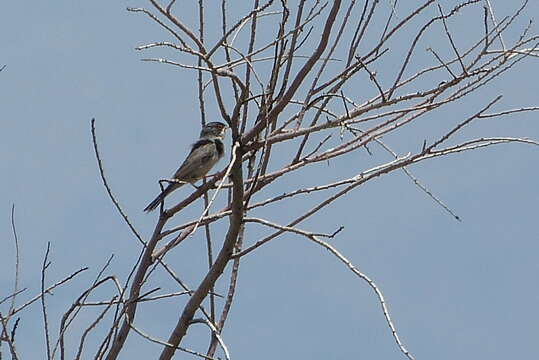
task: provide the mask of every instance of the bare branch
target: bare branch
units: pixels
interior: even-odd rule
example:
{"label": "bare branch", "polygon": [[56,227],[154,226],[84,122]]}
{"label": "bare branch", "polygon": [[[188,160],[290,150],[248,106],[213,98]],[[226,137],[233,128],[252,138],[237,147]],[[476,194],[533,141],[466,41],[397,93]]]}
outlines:
{"label": "bare branch", "polygon": [[72,279],[79,274],[89,269],[87,268],[89,267],[84,267],[74,272],[68,276],[59,281],[52,285],[47,288],[39,294],[34,297],[18,307],[12,312],[12,316],[13,315],[21,311],[36,301],[41,299],[45,294],[50,294],[52,290],[59,286],[64,284]]}
{"label": "bare branch", "polygon": [[[400,340],[388,312],[384,298],[372,280],[360,272],[340,253],[319,238],[335,236],[341,229],[330,235],[300,230],[299,224],[366,182],[401,169],[415,186],[456,219],[461,219],[409,170],[411,166],[425,160],[489,146],[516,142],[537,145],[537,141],[524,138],[477,138],[454,145],[448,143],[472,121],[538,110],[534,105],[500,111],[492,110],[501,97],[496,97],[474,114],[461,119],[426,144],[433,134],[419,134],[416,142],[423,147],[401,157],[380,139],[431,115],[434,110],[445,109],[482,89],[527,57],[539,57],[539,36],[529,35],[529,23],[517,36],[518,40],[506,44],[502,38],[523,11],[522,7],[498,22],[488,0],[471,44],[459,50],[448,19],[482,5],[480,0],[461,0],[446,11],[434,0],[426,0],[413,6],[409,13],[397,17],[397,0],[390,1],[388,11],[381,11],[380,1],[296,1],[255,0],[243,13],[231,13],[231,3],[224,0],[220,3],[220,22],[208,27],[204,0],[198,0],[198,32],[192,31],[179,8],[173,13],[174,0],[150,1],[157,14],[137,8],[174,36],[173,42],[155,42],[140,46],[136,49],[168,48],[181,58],[143,58],[197,72],[199,106],[202,125],[206,122],[208,106],[214,106],[232,129],[232,156],[229,164],[181,201],[168,209],[162,208],[151,237],[144,248],[133,279],[128,278],[129,296],[90,303],[85,301],[78,306],[116,306],[113,325],[95,357],[100,358],[108,351],[107,360],[116,360],[131,330],[162,346],[160,360],[170,360],[181,345],[190,325],[205,322],[212,331],[207,355],[190,352],[206,359],[213,359],[221,338],[236,293],[240,258],[286,232],[299,234],[326,248],[375,291],[394,339],[402,353],[413,359]],[[134,325],[138,302],[157,301],[174,293],[150,297],[155,288],[143,289],[161,265],[190,297],[180,311],[174,328],[165,342],[146,334]],[[284,182],[314,166],[366,148],[369,153],[374,140],[395,158],[365,171],[358,162],[357,175],[349,178],[338,174],[327,184],[318,183],[311,176],[303,186],[290,186],[285,193],[256,199],[263,192],[275,195],[272,185],[277,180]],[[163,260],[166,253],[201,228],[205,227],[208,267],[195,291],[191,290]],[[305,211],[293,214],[284,226],[252,215],[252,210],[287,201],[300,202],[303,195],[327,190],[324,199]],[[233,263],[226,297],[218,323],[213,288],[232,258]],[[242,244],[247,222],[254,222],[276,229],[271,235]],[[168,222],[180,211],[204,197],[203,210],[178,226]],[[210,224],[226,217],[230,222],[223,242],[210,231]],[[417,46],[434,34],[447,40],[420,54]],[[378,73],[380,65],[388,58],[402,60],[392,73]],[[397,34],[406,31],[410,42],[403,51],[392,43]],[[224,188],[229,189],[228,200],[216,195]],[[209,294],[210,314],[201,306]],[[199,309],[206,320],[193,320]],[[166,238],[165,245],[157,249],[157,242]],[[218,28],[218,34],[205,33],[211,28]],[[357,90],[362,81],[373,83]],[[216,255],[214,241],[222,246]],[[502,42],[502,50],[496,48],[497,39]],[[275,20],[273,24],[263,22],[262,18]],[[283,164],[282,154],[291,154]],[[275,33],[259,35],[269,29]],[[247,177],[242,174],[246,162]],[[434,15],[425,15],[430,8]],[[382,24],[378,31],[373,24]],[[340,133],[340,143],[334,135]],[[102,166],[97,153],[102,178]]]}
{"label": "bare branch", "polygon": [[480,115],[486,111],[503,97],[500,95],[490,102],[478,112],[460,123],[456,126],[450,131],[443,136],[425,149],[424,152],[427,153],[442,143],[446,141],[450,137],[457,132],[463,127],[468,124],[475,119],[477,119]]}
{"label": "bare branch", "polygon": [[141,12],[145,14],[169,32],[182,44],[182,48],[186,50],[186,52],[188,52],[193,54],[202,55],[198,52],[196,52],[187,45],[187,44],[179,34],[160,20],[153,14],[147,10],[142,8],[129,8],[128,6],[127,11],[134,12]]}
{"label": "bare branch", "polygon": [[516,113],[532,111],[539,111],[539,107],[522,107],[524,108],[512,109],[503,111],[495,113],[487,114],[480,114],[476,117],[481,118],[486,118],[497,117]]}
{"label": "bare branch", "polygon": [[210,329],[217,340],[223,351],[225,355],[225,359],[230,360],[230,355],[227,347],[219,333],[219,332],[215,326],[210,322],[205,319],[193,319],[190,324],[198,323],[202,323],[207,325]]}
{"label": "bare branch", "polygon": [[[498,23],[494,14],[494,13],[490,0],[485,0],[485,1],[487,5],[489,14],[493,23],[497,28],[498,24]],[[499,39],[503,49],[503,50],[505,54],[506,48],[505,43],[502,36],[501,31],[499,31],[498,30],[497,35],[498,36],[494,37]],[[524,6],[527,5],[528,0],[527,0],[524,2]]]}
{"label": "bare branch", "polygon": [[292,227],[279,225],[264,219],[258,218],[249,217],[244,218],[244,222],[253,222],[262,224],[277,229],[302,235],[309,236],[316,236],[320,237],[333,238],[340,232],[345,228],[342,226],[331,234],[318,233],[310,232]]}
{"label": "bare branch", "polygon": [[[170,347],[174,346],[169,343],[151,336],[138,328],[131,324],[131,327],[133,331],[142,337],[154,343]],[[210,357],[196,351],[181,347],[177,346],[174,347],[174,348],[183,352],[202,358],[208,360],[219,360],[212,357]]]}
{"label": "bare branch", "polygon": [[[183,295],[191,294],[191,291],[183,291],[177,292],[167,294],[159,295],[152,297],[142,297],[136,300],[138,302],[148,302],[168,298],[175,297]],[[76,305],[81,307],[86,306],[103,306],[111,304],[123,304],[126,302],[123,300],[118,300],[114,299],[114,300],[94,302],[83,302]],[[214,294],[217,296],[222,297],[220,294]]]}
{"label": "bare branch", "polygon": [[0,345],[2,341],[4,341],[8,343],[8,344],[12,360],[19,360],[19,359],[16,347],[14,340],[13,332],[12,331],[12,336],[10,336],[8,325],[8,318],[3,316],[0,312],[0,322],[2,326],[2,330],[0,333]]}
{"label": "bare branch", "polygon": [[[238,281],[240,258],[235,258],[233,261],[233,265],[231,273],[228,291],[225,303],[223,307],[216,332],[221,333],[224,328],[225,323],[228,317],[229,312],[231,308],[233,299],[235,294]],[[242,223],[239,236],[234,251],[237,252],[241,251],[244,235],[244,226]],[[218,340],[217,336],[214,336],[207,352],[207,356],[212,356],[216,350]]]}
{"label": "bare branch", "polygon": [[186,35],[196,44],[198,48],[200,53],[206,54],[207,52],[203,44],[191,29],[190,29],[178,19],[169,12],[170,8],[165,9],[158,4],[155,0],[149,0],[152,4],[160,13],[166,17],[173,23]]}
{"label": "bare branch", "polygon": [[[409,154],[405,156],[381,165],[359,174],[350,180],[351,184],[344,189],[329,197],[288,224],[287,227],[293,227],[312,215],[361,184],[371,179],[390,172],[401,167],[405,166],[414,161],[414,158]],[[258,241],[253,245],[243,250],[239,253],[233,255],[233,258],[243,256],[247,254],[266,243],[283,233],[285,230],[280,230]]]}
{"label": "bare branch", "polygon": [[443,13],[442,7],[438,3],[438,7],[441,17],[445,32],[450,42],[451,46],[457,57],[462,69],[463,73],[467,73],[466,67],[465,67],[460,55],[458,51],[451,35],[448,29],[445,16]]}
{"label": "bare branch", "polygon": [[105,308],[101,312],[98,316],[85,330],[82,335],[80,340],[79,345],[75,359],[79,360],[81,357],[83,351],[84,343],[88,335],[97,325],[103,318],[112,306],[116,297],[116,296],[111,299],[111,300]]}
{"label": "bare branch", "polygon": [[[262,219],[246,218],[245,221],[251,221],[256,222],[278,229],[281,231],[292,232],[303,236],[323,247],[335,256],[351,270],[356,275],[367,283],[373,290],[378,298],[381,307],[385,318],[393,337],[401,352],[411,360],[415,359],[408,350],[403,345],[398,335],[395,327],[390,317],[386,302],[381,291],[379,289],[375,282],[366,275],[358,270],[355,266],[334,247],[326,242],[318,239],[319,235],[288,226],[282,226]],[[332,237],[343,229],[342,227],[332,235],[325,235],[323,236]]]}
{"label": "bare branch", "polygon": [[[413,175],[407,167],[403,167],[402,169],[405,174],[409,177],[414,184],[431,198],[457,221],[461,221],[461,218],[454,212],[440,199],[429,190],[425,185],[421,183],[417,177]],[[382,141],[378,139],[374,140],[383,147],[387,151],[392,154],[392,155],[396,160],[398,157],[398,155]]]}
{"label": "bare branch", "polygon": [[105,176],[103,165],[98,148],[97,141],[95,126],[95,118],[92,118],[91,122],[91,126],[92,140],[95,154],[98,164],[100,175],[104,186],[110,199],[132,232],[139,241],[139,242],[145,246],[146,244],[145,242],[134,227],[127,216],[114,196]]}
{"label": "bare branch", "polygon": [[268,115],[266,121],[261,121],[256,125],[246,134],[242,137],[242,142],[245,143],[251,140],[263,130],[272,120],[277,118],[288,102],[294,95],[315,63],[319,59],[326,48],[333,25],[341,4],[341,0],[335,0],[326,21],[320,42],[318,44],[315,51],[299,71],[288,89],[279,100]]}
{"label": "bare branch", "polygon": [[408,359],[413,360],[415,359],[409,351],[404,346],[398,335],[397,331],[390,316],[386,302],[381,291],[373,280],[365,274],[359,271],[350,261],[331,245],[319,239],[315,236],[307,236],[307,238],[328,250],[331,253],[335,256],[348,267],[348,269],[361,279],[365,281],[373,290],[378,298],[386,322],[399,349]]}
{"label": "bare branch", "polygon": [[0,300],[0,305],[4,303],[6,301],[11,299],[15,296],[18,295],[27,290],[27,288],[24,288],[19,290],[15,293],[13,293],[9,295],[4,297],[4,298]]}

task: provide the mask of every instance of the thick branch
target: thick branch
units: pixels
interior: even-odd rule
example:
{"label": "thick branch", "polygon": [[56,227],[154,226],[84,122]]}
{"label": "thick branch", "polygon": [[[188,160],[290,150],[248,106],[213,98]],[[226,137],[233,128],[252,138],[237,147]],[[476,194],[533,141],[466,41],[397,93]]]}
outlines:
{"label": "thick branch", "polygon": [[242,155],[239,147],[235,147],[236,151],[236,158],[232,167],[231,176],[233,184],[232,213],[230,217],[230,224],[223,246],[211,268],[201,283],[184,308],[182,313],[174,329],[169,338],[168,343],[174,347],[166,346],[163,350],[159,358],[161,360],[169,360],[171,359],[186,333],[190,323],[193,318],[196,311],[217,280],[223,272],[231,257],[237,240],[243,217],[243,188]]}

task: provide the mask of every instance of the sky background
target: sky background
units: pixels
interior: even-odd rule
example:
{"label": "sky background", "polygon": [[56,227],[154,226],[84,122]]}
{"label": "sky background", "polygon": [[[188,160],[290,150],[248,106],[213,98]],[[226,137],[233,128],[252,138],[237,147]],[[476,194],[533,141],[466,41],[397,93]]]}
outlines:
{"label": "sky background", "polygon": [[[8,65],[0,74],[0,299],[12,292],[14,272],[14,246],[10,222],[11,205],[15,203],[15,220],[19,237],[21,264],[21,287],[29,288],[17,298],[20,304],[39,292],[40,270],[48,241],[51,245],[48,284],[85,265],[91,269],[48,299],[52,335],[57,336],[59,318],[92,280],[111,254],[116,255],[108,271],[124,281],[141,248],[108,199],[100,179],[91,141],[90,118],[95,117],[101,154],[111,188],[141,235],[149,238],[157,215],[141,212],[158,191],[156,180],[174,172],[198,133],[200,120],[193,74],[175,67],[139,61],[144,56],[162,56],[160,52],[137,53],[134,47],[153,41],[169,40],[169,36],[146,17],[125,11],[126,6],[149,6],[144,1],[59,1],[51,2],[4,2],[0,14],[0,65]],[[511,144],[424,162],[410,169],[464,220],[458,223],[398,171],[365,184],[299,227],[313,231],[330,233],[342,225],[345,229],[330,242],[376,282],[383,292],[402,341],[417,359],[477,358],[481,359],[534,358],[536,354],[539,290],[538,169],[539,147]],[[403,359],[385,322],[375,293],[325,250],[297,236],[285,234],[242,260],[237,295],[223,335],[233,359],[299,358],[304,359]],[[432,115],[419,126],[414,125],[385,138],[401,154],[417,150],[424,139],[434,139],[499,94],[505,95],[495,110],[539,104],[538,59],[528,58],[471,100]],[[301,186],[316,177],[315,183],[329,182],[333,173],[352,175],[381,163],[383,151],[374,146],[374,157],[363,151],[333,163],[317,165],[300,176],[277,184],[260,199]],[[459,140],[483,136],[519,136],[539,140],[539,123],[534,112],[475,122],[458,136]],[[200,231],[166,257],[169,264],[195,289],[207,266],[204,235]],[[173,299],[139,306],[136,324],[155,337],[166,338],[178,318],[184,299]],[[16,342],[24,360],[43,358],[44,340],[38,302],[22,314]],[[314,195],[301,201],[274,205],[260,214],[282,225],[327,195]],[[155,358],[161,349],[132,332],[119,359]],[[461,17],[452,22],[458,44],[468,43],[480,17]],[[193,325],[183,345],[205,352],[208,332],[200,325]],[[509,39],[516,39],[529,19],[539,16],[539,3],[532,1],[519,23],[508,34]],[[158,271],[152,277],[150,288],[160,286],[160,293],[179,290],[168,276]],[[248,225],[245,242],[253,244],[269,231],[257,225]],[[492,1],[500,20],[518,5],[507,1]],[[173,222],[180,224],[201,211],[201,204],[196,203]],[[218,247],[227,221],[215,225],[212,236]],[[381,76],[396,65],[390,58],[375,69]],[[182,17],[195,21],[190,2],[181,5]],[[75,329],[84,329],[93,313],[83,313]],[[440,37],[427,38],[421,47],[439,46]],[[104,298],[113,291],[110,287],[92,299]],[[227,282],[221,281],[216,291],[225,294]],[[208,114],[218,120],[218,111],[210,105]],[[396,8],[401,19],[407,14],[405,6]],[[190,193],[181,189],[174,200]],[[191,358],[188,354],[177,353],[176,358]],[[534,23],[530,32],[539,32]]]}

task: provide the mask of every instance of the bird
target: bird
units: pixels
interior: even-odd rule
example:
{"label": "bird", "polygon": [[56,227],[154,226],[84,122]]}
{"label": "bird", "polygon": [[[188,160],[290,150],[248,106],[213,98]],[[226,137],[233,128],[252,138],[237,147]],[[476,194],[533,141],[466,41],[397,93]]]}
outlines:
{"label": "bird", "polygon": [[174,179],[185,183],[169,183],[165,189],[143,210],[146,212],[150,212],[159,206],[167,195],[187,183],[193,184],[204,177],[210,170],[224,155],[224,146],[223,142],[228,126],[220,122],[209,122],[202,127],[198,140],[192,145],[191,150],[187,157],[173,176]]}

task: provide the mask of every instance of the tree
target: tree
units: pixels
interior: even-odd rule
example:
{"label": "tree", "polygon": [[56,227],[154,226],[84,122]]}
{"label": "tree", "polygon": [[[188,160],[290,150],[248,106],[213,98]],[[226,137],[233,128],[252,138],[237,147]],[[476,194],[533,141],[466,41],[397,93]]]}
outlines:
{"label": "tree", "polygon": [[[397,11],[397,1],[386,4],[376,1],[298,1],[293,3],[270,0],[238,5],[221,1],[221,25],[208,22],[209,3],[198,0],[198,25],[187,24],[194,14],[185,14],[175,0],[165,4],[150,0],[149,8],[129,8],[130,12],[143,13],[173,39],[139,46],[138,50],[171,49],[170,57],[142,59],[196,72],[201,124],[208,120],[208,108],[215,106],[231,130],[232,144],[229,163],[179,203],[162,207],[151,237],[146,241],[128,220],[107,182],[97,144],[96,124],[92,120],[92,135],[103,181],[112,200],[142,246],[142,253],[131,276],[121,281],[115,276],[99,277],[65,314],[57,343],[46,352],[53,358],[56,350],[64,357],[63,335],[90,293],[105,283],[114,283],[118,292],[101,304],[105,309],[96,316],[96,325],[109,310],[116,309],[95,358],[117,359],[130,332],[134,331],[162,345],[160,359],[171,359],[177,350],[190,351],[181,347],[188,328],[201,322],[212,330],[206,357],[214,358],[219,345],[228,359],[228,351],[220,335],[224,328],[234,299],[241,260],[287,232],[300,235],[326,249],[372,288],[377,297],[389,328],[400,351],[409,358],[413,358],[399,338],[381,291],[371,279],[356,268],[345,255],[324,239],[336,236],[342,229],[338,224],[326,234],[310,232],[296,226],[321,211],[329,211],[328,206],[360,186],[381,176],[402,170],[423,191],[458,221],[459,217],[412,174],[410,167],[426,160],[500,144],[512,143],[539,144],[526,138],[502,137],[480,137],[457,141],[453,140],[470,124],[479,120],[539,109],[534,107],[493,110],[502,97],[483,98],[478,95],[494,81],[517,66],[524,59],[537,55],[538,36],[529,34],[529,27],[524,28],[518,39],[508,44],[504,35],[524,13],[527,0],[509,17],[498,20],[489,1],[471,0],[444,7],[432,0],[417,5],[403,4],[409,9]],[[189,297],[176,317],[176,323],[167,340],[153,338],[137,328],[138,305],[144,301],[160,302],[164,296],[152,296],[149,274],[157,268],[164,269]],[[204,230],[207,241],[209,267],[196,289],[189,288],[165,261],[166,254],[191,235]],[[441,134],[416,132],[407,153],[396,152],[384,139],[426,119],[437,117],[437,111],[459,105],[461,118]],[[336,173],[330,182],[323,176],[313,178],[305,175],[321,163],[345,161],[352,153],[367,151],[377,164],[369,169],[358,163],[350,164],[353,175]],[[264,209],[287,200],[292,219],[284,226],[260,217]],[[199,215],[179,226],[170,225],[172,218],[199,199],[203,199],[206,209]],[[476,32],[465,39],[458,39],[451,24],[458,16],[476,24]],[[283,194],[275,196],[271,189],[278,181],[288,181],[301,176],[305,181]],[[264,226],[273,230],[267,236],[248,240],[244,234],[247,226]],[[210,226],[223,219],[228,219],[228,225],[219,248]],[[3,340],[13,345],[15,336],[9,336],[8,323],[18,310],[13,307],[3,319]],[[218,281],[229,281],[223,304],[218,304],[214,287]],[[306,210],[299,210],[306,196],[316,193],[326,197]],[[393,71],[377,72],[384,62],[394,64]],[[82,335],[77,353],[81,354],[90,326]],[[232,268],[229,280],[222,277],[227,266]],[[392,156],[389,161],[375,147]],[[49,291],[42,285],[41,298]],[[228,200],[217,197],[227,191]],[[47,261],[45,257],[42,274],[44,278]],[[420,50],[427,43],[427,52]]]}

